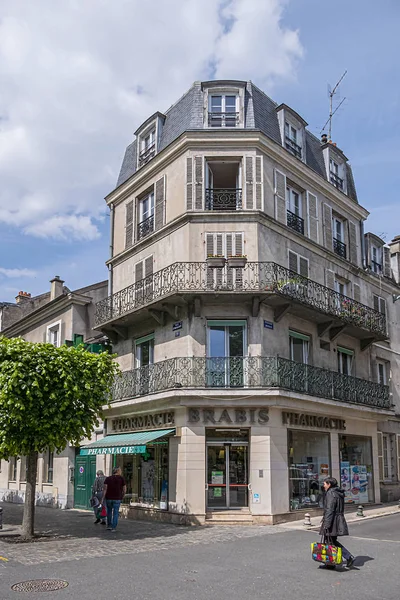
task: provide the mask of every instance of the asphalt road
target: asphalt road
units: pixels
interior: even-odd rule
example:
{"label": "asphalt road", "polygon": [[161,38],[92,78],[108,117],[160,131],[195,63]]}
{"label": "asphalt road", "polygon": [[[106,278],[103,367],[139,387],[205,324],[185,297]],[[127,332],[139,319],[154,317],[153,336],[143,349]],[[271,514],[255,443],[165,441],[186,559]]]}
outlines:
{"label": "asphalt road", "polygon": [[[11,549],[14,556],[9,562],[0,562],[0,600],[19,598],[21,594],[11,591],[12,584],[29,579],[48,578],[60,578],[70,582],[66,589],[49,593],[24,593],[21,597],[85,600],[137,600],[242,600],[246,598],[268,600],[308,600],[327,596],[333,599],[354,598],[358,600],[400,600],[399,558],[400,554],[400,514],[351,524],[351,535],[345,543],[357,558],[354,570],[342,568],[331,571],[322,570],[310,557],[310,542],[315,540],[316,532],[287,530],[283,527],[223,527],[190,529],[182,528],[181,535],[169,535],[166,528],[162,538],[153,537],[148,541],[143,530],[137,540],[131,539],[132,546],[127,549],[124,533],[102,532],[100,537],[94,540],[99,552],[108,546],[108,554],[100,557],[92,547],[89,555],[75,559],[67,553],[65,558],[51,556],[52,541],[36,543],[47,546],[49,555],[36,564],[22,564],[14,546],[0,541],[0,552],[4,557]],[[136,531],[135,524],[128,523],[124,530]],[[79,541],[84,547],[87,542],[81,537]]]}

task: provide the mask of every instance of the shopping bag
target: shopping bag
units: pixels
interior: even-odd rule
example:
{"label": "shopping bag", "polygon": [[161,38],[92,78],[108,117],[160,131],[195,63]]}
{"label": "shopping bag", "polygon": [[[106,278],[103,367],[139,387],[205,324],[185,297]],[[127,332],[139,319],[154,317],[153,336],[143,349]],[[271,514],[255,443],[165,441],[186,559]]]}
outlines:
{"label": "shopping bag", "polygon": [[329,539],[321,539],[321,542],[315,542],[311,543],[311,549],[312,559],[316,561],[324,564],[339,565],[342,563],[342,549],[330,543],[329,544]]}
{"label": "shopping bag", "polygon": [[93,508],[97,507],[100,503],[97,497],[98,496],[92,496],[90,499],[90,506]]}
{"label": "shopping bag", "polygon": [[103,506],[102,504],[100,516],[102,518],[107,516],[107,509],[105,503]]}

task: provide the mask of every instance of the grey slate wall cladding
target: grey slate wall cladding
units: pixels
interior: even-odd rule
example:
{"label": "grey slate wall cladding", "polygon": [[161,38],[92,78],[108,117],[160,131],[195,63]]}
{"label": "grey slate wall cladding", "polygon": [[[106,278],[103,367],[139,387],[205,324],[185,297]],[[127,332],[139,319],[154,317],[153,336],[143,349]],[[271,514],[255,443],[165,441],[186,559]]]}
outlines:
{"label": "grey slate wall cladding", "polygon": [[[165,112],[166,118],[161,133],[158,153],[164,149],[186,131],[199,129],[203,129],[203,95],[201,82],[195,82],[189,90],[172,106]],[[281,146],[281,135],[276,110],[277,104],[272,100],[261,90],[251,82],[246,82],[244,108],[245,128],[259,130]],[[310,132],[306,130],[306,160],[309,167],[326,180],[326,175],[324,161],[320,141]],[[136,140],[127,147],[117,182],[117,187],[127,181],[136,172],[137,153]],[[351,167],[347,165],[348,196],[357,203],[357,196]]]}

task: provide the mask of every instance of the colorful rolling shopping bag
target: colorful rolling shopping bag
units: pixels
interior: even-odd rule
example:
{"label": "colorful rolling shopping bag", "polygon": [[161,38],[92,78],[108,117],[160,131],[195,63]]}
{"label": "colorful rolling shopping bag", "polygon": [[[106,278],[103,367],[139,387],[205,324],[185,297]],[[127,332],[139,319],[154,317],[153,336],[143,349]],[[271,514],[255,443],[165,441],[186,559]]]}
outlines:
{"label": "colorful rolling shopping bag", "polygon": [[342,564],[342,549],[330,543],[329,542],[329,538],[321,538],[320,542],[311,543],[311,547],[312,559],[323,564],[338,565]]}

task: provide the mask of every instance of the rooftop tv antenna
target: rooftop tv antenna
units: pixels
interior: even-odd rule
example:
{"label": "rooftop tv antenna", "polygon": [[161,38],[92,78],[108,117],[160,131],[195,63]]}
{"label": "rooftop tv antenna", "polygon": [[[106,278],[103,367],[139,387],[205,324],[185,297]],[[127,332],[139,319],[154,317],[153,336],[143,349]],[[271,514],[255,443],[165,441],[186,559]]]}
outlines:
{"label": "rooftop tv antenna", "polygon": [[330,102],[330,108],[329,117],[322,129],[320,133],[324,131],[327,125],[329,125],[328,132],[328,141],[331,141],[332,125],[332,118],[346,99],[345,96],[333,111],[333,100],[334,96],[337,92],[340,85],[347,73],[347,70],[346,70],[332,90],[329,85],[328,90]]}

